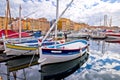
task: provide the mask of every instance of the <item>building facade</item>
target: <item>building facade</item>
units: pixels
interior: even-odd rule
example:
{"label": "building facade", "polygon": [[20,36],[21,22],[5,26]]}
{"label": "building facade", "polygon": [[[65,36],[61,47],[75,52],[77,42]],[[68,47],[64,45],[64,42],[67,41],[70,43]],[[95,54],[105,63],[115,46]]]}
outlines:
{"label": "building facade", "polygon": [[[26,31],[28,30],[32,31],[30,30],[35,31],[39,30],[43,33],[46,33],[50,28],[50,26],[55,20],[50,24],[50,20],[49,22],[46,18],[40,18],[36,19],[30,18],[26,18],[28,19],[21,19],[21,27],[22,31]],[[65,18],[60,18],[60,19],[57,24],[58,26],[58,30],[61,31],[71,31],[72,30],[77,31],[88,26],[87,24],[83,23],[78,23],[74,22],[69,19]],[[9,24],[7,29],[16,30],[14,31],[19,31],[20,23],[20,22],[19,18],[14,19],[13,17],[12,19],[12,23],[10,23],[10,26]],[[5,17],[0,17],[0,30],[3,29],[5,29],[6,19]]]}

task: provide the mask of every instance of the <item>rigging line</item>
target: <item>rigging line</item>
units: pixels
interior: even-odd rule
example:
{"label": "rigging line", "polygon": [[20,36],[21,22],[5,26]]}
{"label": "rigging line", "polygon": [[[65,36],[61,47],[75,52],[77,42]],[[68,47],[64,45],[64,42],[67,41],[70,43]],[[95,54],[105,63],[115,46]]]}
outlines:
{"label": "rigging line", "polygon": [[26,18],[31,15],[37,12],[39,9],[35,10],[37,11],[32,12],[22,18]]}
{"label": "rigging line", "polygon": [[[43,42],[47,37],[52,30],[55,26],[55,25],[60,18],[62,16],[72,3],[74,1],[72,0],[67,6],[58,18],[53,24],[52,26],[47,33],[42,40],[41,45],[40,45],[38,45],[38,52],[39,50],[39,46],[40,46],[40,48]],[[29,65],[30,67],[32,60],[33,62],[33,60],[35,56],[34,55],[36,54],[33,54],[33,56]],[[40,54],[39,55],[40,57]]]}
{"label": "rigging line", "polygon": [[[29,14],[23,17],[24,18],[26,18],[31,15],[37,12],[39,10],[37,9],[36,11],[32,12]],[[8,24],[11,25],[12,25],[12,21],[11,23]],[[16,21],[20,21],[18,20],[20,19],[16,20]],[[28,29],[26,32],[29,31]]]}
{"label": "rigging line", "polygon": [[[72,3],[74,1],[72,0],[64,10],[55,22],[54,22],[52,26],[48,31],[42,40],[41,44],[42,44],[44,40],[48,37],[49,34],[55,26],[55,25],[60,18],[62,17],[65,12],[69,7]],[[40,46],[41,46],[41,45],[40,44]]]}
{"label": "rigging line", "polygon": [[32,63],[35,56],[35,53],[34,53],[30,62],[28,66],[29,67],[30,67]]}

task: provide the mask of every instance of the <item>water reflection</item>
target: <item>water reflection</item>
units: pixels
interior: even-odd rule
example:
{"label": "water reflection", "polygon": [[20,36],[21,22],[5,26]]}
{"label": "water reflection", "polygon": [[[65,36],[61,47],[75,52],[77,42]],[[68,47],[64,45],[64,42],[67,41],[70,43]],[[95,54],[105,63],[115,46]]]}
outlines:
{"label": "water reflection", "polygon": [[66,78],[65,80],[74,80],[72,79],[77,80],[119,80],[120,78],[120,44],[118,43],[108,43],[103,40],[97,40],[93,41],[95,40],[90,40],[90,56],[87,62],[88,63],[86,63],[78,70],[73,74]]}
{"label": "water reflection", "polygon": [[[38,69],[38,66],[35,64],[39,64],[37,62],[38,58],[36,55],[32,62],[31,61],[32,58],[32,56],[22,56],[16,59],[10,60],[5,63],[6,64],[1,66],[5,67],[3,68],[7,70],[2,73],[6,73],[6,77],[2,77],[5,78],[2,80],[29,80],[30,77],[30,80],[34,80],[35,77],[37,79],[35,80],[40,80],[40,78],[39,74],[40,74],[37,69]],[[36,75],[34,77],[34,79],[32,75]],[[31,63],[30,65],[30,61]]]}
{"label": "water reflection", "polygon": [[42,72],[39,72],[38,69],[39,66],[37,65],[38,63],[37,64],[38,58],[38,56],[36,56],[34,57],[32,62],[31,63],[32,56],[21,56],[20,58],[7,61],[7,62],[2,65],[5,70],[6,67],[6,70],[1,73],[2,77],[4,75],[6,76],[2,78],[5,78],[2,80],[35,80],[33,79],[38,80],[60,80],[68,76],[81,67],[81,65],[83,65],[86,61],[87,60],[89,55],[85,53],[83,56],[84,57],[80,57],[76,59],[62,63],[56,64],[51,64],[42,66]]}
{"label": "water reflection", "polygon": [[[72,69],[75,69],[73,74],[65,75],[65,80],[119,80],[120,78],[120,44],[118,43],[108,43],[103,40],[89,40],[90,46],[90,52],[89,57],[87,61],[80,69],[80,64],[78,67],[77,65],[79,64],[75,64],[76,66]],[[38,57],[35,58],[31,64],[30,68],[29,66],[28,66],[30,62],[31,58],[32,57],[27,57],[26,59],[22,59],[22,63],[20,59],[19,58],[16,64],[14,60],[6,62],[0,64],[0,77],[1,75],[4,79],[2,80],[8,80],[10,78],[10,80],[15,80],[14,76],[15,78],[16,76],[16,80],[41,80],[41,73],[38,71],[38,67],[37,62]],[[52,65],[51,68],[54,68],[51,71],[54,69],[59,70],[60,67],[62,69],[60,65],[59,67],[55,65],[56,68],[55,69]],[[7,77],[8,75],[8,73],[10,73],[10,77]],[[65,66],[61,66],[65,69],[66,69]],[[71,70],[69,71],[70,67],[69,68],[67,71],[70,72]],[[43,79],[48,79],[48,77],[47,77]],[[78,63],[79,61],[80,60],[76,60]],[[49,77],[50,79],[51,75],[49,75]],[[42,75],[45,75],[44,72]],[[73,64],[72,61],[71,63]],[[17,75],[14,74],[16,73]],[[60,71],[62,71],[61,69]],[[48,74],[50,74],[49,72]],[[54,76],[56,76],[55,74]],[[66,76],[68,76],[67,78]],[[74,62],[76,63],[75,61]],[[20,66],[21,65],[23,66]]]}

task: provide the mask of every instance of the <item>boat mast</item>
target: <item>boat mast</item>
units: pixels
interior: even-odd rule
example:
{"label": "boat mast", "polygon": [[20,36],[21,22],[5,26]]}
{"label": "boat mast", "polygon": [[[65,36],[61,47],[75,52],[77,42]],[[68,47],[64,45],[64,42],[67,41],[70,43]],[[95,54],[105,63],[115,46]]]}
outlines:
{"label": "boat mast", "polygon": [[[56,13],[56,20],[58,20],[59,12],[59,0],[57,0]],[[58,21],[56,21],[55,34],[55,47],[56,49],[57,39],[57,27]]]}
{"label": "boat mast", "polygon": [[42,40],[38,47],[38,52],[39,50],[38,54],[39,52],[39,61],[38,59],[39,67],[39,72],[41,69],[41,63],[45,61],[46,59],[42,57],[42,45],[43,41],[47,38],[49,34],[53,29],[57,23],[58,21],[65,12],[69,7],[72,3],[74,1],[72,0],[64,10],[56,20],[51,27]]}
{"label": "boat mast", "polygon": [[5,30],[5,34],[6,38],[8,34],[7,32],[8,26],[8,16],[9,14],[10,18],[11,21],[11,17],[9,4],[9,0],[6,0],[7,4],[6,10],[5,13],[6,19]]}
{"label": "boat mast", "polygon": [[20,4],[19,9],[19,39],[21,43],[21,9],[22,9]]}
{"label": "boat mast", "polygon": [[64,10],[60,15],[58,18],[53,24],[46,34],[42,40],[41,44],[42,44],[44,40],[48,37],[49,34],[53,29],[55,25],[63,15],[72,3],[74,1],[72,0],[71,1]]}

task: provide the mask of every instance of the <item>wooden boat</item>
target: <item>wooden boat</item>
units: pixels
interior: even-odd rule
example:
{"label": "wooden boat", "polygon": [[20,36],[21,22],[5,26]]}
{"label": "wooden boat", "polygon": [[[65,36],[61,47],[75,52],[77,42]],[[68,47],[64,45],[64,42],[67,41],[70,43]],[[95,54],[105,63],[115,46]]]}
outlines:
{"label": "wooden boat", "polygon": [[[21,44],[17,44],[5,43],[5,49],[4,53],[6,53],[6,55],[30,55],[37,54],[37,46],[31,46],[27,45],[29,46],[23,44],[23,46],[21,42]],[[32,45],[33,45],[33,44],[32,43]]]}
{"label": "wooden boat", "polygon": [[59,63],[72,60],[77,58],[83,55],[83,54],[88,52],[88,49],[89,45],[87,41],[85,40],[75,40],[73,41],[67,42],[63,44],[58,44],[55,46],[56,45],[45,46],[39,47],[39,51],[40,57],[38,61],[40,64],[41,65],[43,65],[55,63]]}
{"label": "wooden boat", "polygon": [[[72,72],[74,71],[78,68],[86,61],[86,57],[88,57],[88,48],[89,46],[88,41],[84,40],[76,40],[68,42],[61,44],[56,44],[57,41],[55,41],[55,45],[43,46],[42,45],[42,44],[50,32],[54,27],[56,23],[59,19],[56,19],[56,20],[54,24],[50,29],[42,40],[43,41],[39,40],[38,39],[38,44],[39,60],[38,59],[39,67],[41,69],[38,69],[42,72],[41,75],[45,78],[40,80],[46,80],[53,79],[53,77],[54,75],[55,79],[54,77],[55,80],[60,79],[62,79],[61,75],[66,72],[70,73],[74,73]],[[69,5],[74,1],[72,0]],[[67,9],[68,8],[64,9],[67,10]],[[62,75],[65,76],[67,75]],[[63,12],[65,12],[64,10]]]}
{"label": "wooden boat", "polygon": [[[6,39],[10,41],[14,42],[18,41],[17,42],[24,39],[24,40],[29,39],[31,39],[31,34],[26,32],[21,32],[21,29],[18,31],[20,32],[16,32],[11,29],[12,30],[8,29],[8,24],[12,24],[10,12],[9,0],[7,0],[6,4],[7,2],[7,6],[6,9],[7,7],[6,15],[6,19],[5,23],[6,21],[5,29],[4,30],[0,30],[0,51],[3,51],[4,49],[3,41],[2,36],[4,35]],[[10,18],[9,19],[8,21],[8,14]],[[20,25],[21,25],[21,19],[20,21]],[[20,28],[22,27],[20,26],[18,27]]]}
{"label": "wooden boat", "polygon": [[[4,49],[5,49],[4,53],[6,53],[8,55],[29,55],[38,54],[38,41],[37,40],[39,39],[35,39],[34,41],[27,42],[29,41],[21,42],[22,41],[21,38],[22,35],[19,35],[20,39],[19,37],[20,41],[20,43],[17,43],[12,40],[12,41],[9,42],[11,43],[7,42],[6,41],[4,38]],[[42,46],[46,45],[44,46],[49,45],[61,43],[65,43],[64,42],[63,38],[62,40],[59,40],[56,42],[49,40],[43,42],[42,45]],[[18,34],[21,34],[21,30],[20,28],[20,33]]]}
{"label": "wooden boat", "polygon": [[88,60],[89,56],[89,54],[88,53],[84,53],[83,55],[77,58],[67,61],[59,63],[50,64],[41,66],[41,72],[42,70],[41,75],[41,80],[53,80],[51,79],[55,80],[59,80],[63,79],[68,76],[72,74],[73,73],[78,69]]}
{"label": "wooden boat", "polygon": [[[4,41],[4,49],[6,50],[3,52],[7,54],[5,55],[31,55],[35,54],[38,55],[38,41],[36,38],[35,40],[23,41],[25,42],[17,43],[11,43]],[[49,39],[47,40],[45,40],[42,44],[42,46],[46,46],[55,44],[55,42],[53,40]],[[58,44],[62,44],[63,42],[63,40],[60,40],[56,43]],[[41,39],[38,40],[41,41]]]}
{"label": "wooden boat", "polygon": [[[81,57],[82,59],[83,54],[88,53],[88,48],[89,46],[88,41],[84,40],[80,39],[82,40],[77,40],[66,42],[62,44],[58,44],[46,46],[41,46],[41,44],[43,41],[44,43],[44,41],[51,31],[51,30],[55,28],[56,29],[55,32],[56,32],[55,34],[57,35],[57,26],[56,24],[59,19],[60,18],[56,18],[56,21],[55,22],[45,36],[40,44],[38,40],[39,48],[38,47],[39,52],[39,61],[38,59],[39,66],[39,70],[41,70],[41,66],[49,65],[54,64],[66,63],[66,62],[79,58],[77,57]],[[69,6],[67,6],[65,10],[63,12],[65,12]],[[69,5],[74,1],[72,0]],[[64,13],[62,13],[63,14],[59,16],[61,17]],[[58,5],[58,1],[59,0],[57,0],[57,4]],[[59,6],[57,6],[57,11],[58,9],[58,7]]]}

